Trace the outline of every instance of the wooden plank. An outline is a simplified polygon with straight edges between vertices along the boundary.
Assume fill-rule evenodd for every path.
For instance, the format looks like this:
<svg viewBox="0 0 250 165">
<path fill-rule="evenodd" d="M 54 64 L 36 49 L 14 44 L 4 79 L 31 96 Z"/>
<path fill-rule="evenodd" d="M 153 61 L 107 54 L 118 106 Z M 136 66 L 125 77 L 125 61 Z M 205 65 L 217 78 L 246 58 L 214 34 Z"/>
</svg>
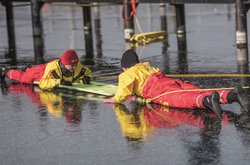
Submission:
<svg viewBox="0 0 250 165">
<path fill-rule="evenodd" d="M 137 0 L 137 2 L 142 3 L 168 3 L 177 4 L 194 3 L 234 3 L 234 0 Z M 79 3 L 89 3 L 93 2 L 108 3 L 122 3 L 122 0 L 75 0 Z M 54 0 L 49 0 L 52 1 Z"/>
<path fill-rule="evenodd" d="M 161 3 L 178 4 L 184 4 L 201 3 L 218 3 L 216 4 L 223 3 L 234 3 L 234 0 L 137 0 L 137 2 L 142 3 Z M 41 2 L 56 3 L 60 2 L 61 3 L 70 3 L 68 2 L 77 3 L 94 3 L 92 2 L 99 3 L 120 3 L 120 4 L 124 1 L 122 0 L 40 0 Z M 12 0 L 10 1 L 17 2 L 30 2 L 30 0 Z M 0 2 L 3 2 L 5 0 L 0 0 Z"/>
<path fill-rule="evenodd" d="M 234 3 L 234 0 L 138 0 L 140 4 L 141 3 L 163 3 L 178 4 L 186 4 L 190 3 L 188 4 L 195 3 Z"/>
</svg>

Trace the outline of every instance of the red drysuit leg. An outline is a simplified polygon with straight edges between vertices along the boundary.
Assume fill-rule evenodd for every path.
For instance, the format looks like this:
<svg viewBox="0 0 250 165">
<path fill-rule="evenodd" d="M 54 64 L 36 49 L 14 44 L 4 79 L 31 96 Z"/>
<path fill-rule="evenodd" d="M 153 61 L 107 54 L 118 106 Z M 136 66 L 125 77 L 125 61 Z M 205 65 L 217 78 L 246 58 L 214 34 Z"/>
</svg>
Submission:
<svg viewBox="0 0 250 165">
<path fill-rule="evenodd" d="M 147 82 L 144 87 L 143 92 L 143 97 L 146 98 L 151 98 L 151 99 L 163 94 L 162 96 L 153 100 L 153 102 L 172 107 L 181 108 L 193 108 L 191 109 L 200 108 L 205 108 L 202 103 L 204 98 L 205 97 L 211 94 L 215 90 L 207 91 L 201 91 L 201 88 L 199 88 L 187 82 L 182 82 L 181 80 L 173 79 L 167 77 L 163 74 L 159 72 L 153 75 Z M 231 91 L 227 90 L 216 90 L 217 91 L 220 95 L 220 103 L 227 103 L 227 94 Z M 191 90 L 193 89 L 195 91 L 184 91 L 187 90 Z M 169 93 L 168 94 L 164 94 L 165 93 Z"/>
<path fill-rule="evenodd" d="M 10 70 L 7 72 L 7 76 L 9 79 L 17 81 L 24 84 L 32 84 L 34 80 L 35 81 L 39 81 L 43 75 L 46 65 L 47 64 L 41 64 L 28 68 L 24 71 L 18 70 Z"/>
</svg>

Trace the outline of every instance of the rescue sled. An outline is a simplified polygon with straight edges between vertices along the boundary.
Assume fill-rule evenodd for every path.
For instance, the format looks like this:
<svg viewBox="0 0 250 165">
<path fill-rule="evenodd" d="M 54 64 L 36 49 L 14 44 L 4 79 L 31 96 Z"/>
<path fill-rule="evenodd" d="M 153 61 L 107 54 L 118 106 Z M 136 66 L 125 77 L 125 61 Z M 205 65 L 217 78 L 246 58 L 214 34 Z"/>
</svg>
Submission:
<svg viewBox="0 0 250 165">
<path fill-rule="evenodd" d="M 114 95 L 116 91 L 117 87 L 116 85 L 109 84 L 101 82 L 97 82 L 93 81 L 89 84 L 75 83 L 72 84 L 72 86 L 60 85 L 55 88 L 62 89 L 73 90 L 83 92 L 95 94 L 99 95 L 108 96 L 110 97 Z M 34 84 L 38 85 L 40 83 L 38 82 L 34 82 Z"/>
<path fill-rule="evenodd" d="M 134 36 L 130 38 L 130 42 L 134 44 L 135 45 L 143 45 L 148 44 L 154 42 L 164 41 L 167 37 L 167 33 L 164 31 L 157 31 L 153 32 L 149 32 L 138 34 L 132 35 Z"/>
</svg>

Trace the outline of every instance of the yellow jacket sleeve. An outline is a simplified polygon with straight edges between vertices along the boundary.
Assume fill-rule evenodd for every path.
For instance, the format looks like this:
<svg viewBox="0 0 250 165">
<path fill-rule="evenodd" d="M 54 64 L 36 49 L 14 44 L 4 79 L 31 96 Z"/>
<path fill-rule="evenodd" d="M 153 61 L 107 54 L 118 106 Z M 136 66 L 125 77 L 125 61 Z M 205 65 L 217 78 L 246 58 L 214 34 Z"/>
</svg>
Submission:
<svg viewBox="0 0 250 165">
<path fill-rule="evenodd" d="M 125 72 L 119 75 L 118 88 L 115 95 L 113 99 L 116 103 L 121 103 L 125 101 L 127 99 L 134 94 L 133 90 L 134 86 L 134 78 L 128 75 Z"/>
<path fill-rule="evenodd" d="M 83 76 L 87 76 L 90 77 L 90 80 L 93 81 L 93 74 L 91 70 L 89 68 L 83 67 L 85 70 L 84 75 L 83 75 L 77 80 L 74 82 L 80 82 L 85 83 L 83 82 L 82 81 Z"/>
<path fill-rule="evenodd" d="M 60 80 L 62 77 L 60 72 L 59 74 L 60 70 L 59 65 L 57 67 L 57 61 L 53 61 L 49 63 L 48 63 L 45 69 L 45 71 L 40 81 L 39 82 L 39 87 L 42 89 L 51 89 L 56 86 L 58 86 L 60 84 Z M 53 71 L 56 72 L 59 77 L 55 78 L 52 72 L 53 72 Z"/>
</svg>

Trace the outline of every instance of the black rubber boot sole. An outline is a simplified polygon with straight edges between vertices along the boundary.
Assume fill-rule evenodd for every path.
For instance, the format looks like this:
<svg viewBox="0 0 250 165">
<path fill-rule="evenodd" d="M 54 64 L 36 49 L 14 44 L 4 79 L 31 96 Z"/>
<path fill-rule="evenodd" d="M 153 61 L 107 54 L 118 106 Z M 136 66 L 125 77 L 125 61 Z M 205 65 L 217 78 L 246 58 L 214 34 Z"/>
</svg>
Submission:
<svg viewBox="0 0 250 165">
<path fill-rule="evenodd" d="M 244 111 L 248 112 L 249 106 L 250 106 L 249 103 L 249 99 L 244 89 L 239 85 L 238 85 L 234 88 L 233 92 L 237 95 L 236 100 L 240 105 L 243 109 Z"/>
<path fill-rule="evenodd" d="M 222 110 L 220 105 L 219 102 L 220 97 L 218 93 L 216 92 L 212 92 L 214 93 L 211 93 L 208 99 L 209 99 L 209 102 L 207 106 L 219 117 L 222 117 Z"/>
</svg>

